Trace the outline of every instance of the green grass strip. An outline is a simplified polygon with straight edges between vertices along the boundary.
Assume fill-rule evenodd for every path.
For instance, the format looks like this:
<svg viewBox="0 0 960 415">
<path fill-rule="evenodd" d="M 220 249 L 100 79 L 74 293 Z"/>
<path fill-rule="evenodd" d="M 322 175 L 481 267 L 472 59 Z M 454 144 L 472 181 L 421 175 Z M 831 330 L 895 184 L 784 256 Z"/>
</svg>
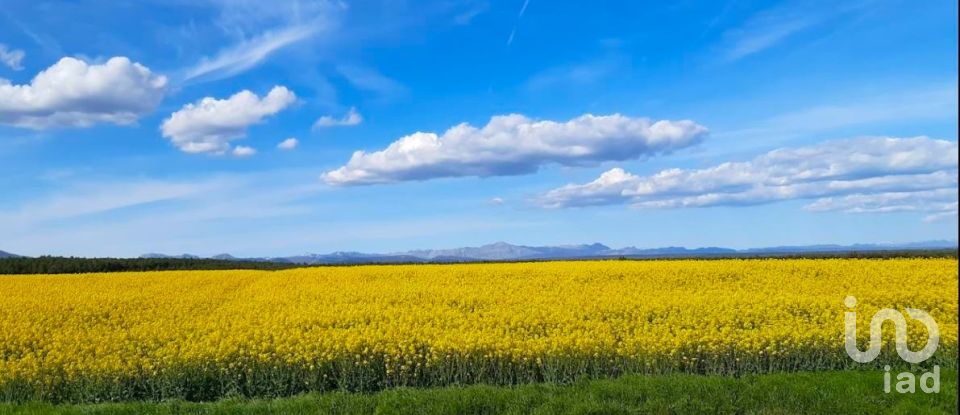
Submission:
<svg viewBox="0 0 960 415">
<path fill-rule="evenodd" d="M 883 371 L 847 371 L 765 374 L 740 377 L 686 375 L 632 375 L 616 379 L 583 381 L 570 385 L 536 384 L 508 387 L 482 385 L 419 389 L 393 389 L 370 394 L 348 393 L 314 393 L 279 399 L 227 399 L 214 402 L 198 403 L 180 401 L 55 405 L 43 403 L 0 404 L 0 414 L 318 414 L 584 414 L 695 413 L 795 414 L 799 413 L 862 414 L 892 413 L 899 414 L 957 414 L 957 370 L 942 370 L 940 393 L 929 394 L 919 391 L 913 394 L 883 393 Z"/>
</svg>

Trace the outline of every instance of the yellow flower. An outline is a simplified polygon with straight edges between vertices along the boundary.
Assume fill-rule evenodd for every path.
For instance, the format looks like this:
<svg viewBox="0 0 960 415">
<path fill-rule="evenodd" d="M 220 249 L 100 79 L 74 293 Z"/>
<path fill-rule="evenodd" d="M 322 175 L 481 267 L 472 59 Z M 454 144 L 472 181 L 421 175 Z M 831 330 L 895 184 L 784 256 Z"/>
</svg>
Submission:
<svg viewBox="0 0 960 415">
<path fill-rule="evenodd" d="M 948 362 L 957 349 L 957 259 L 770 259 L 766 260 L 579 261 L 535 263 L 322 267 L 269 271 L 188 271 L 66 275 L 0 276 L 0 396 L 40 399 L 117 399 L 134 397 L 113 392 L 149 394 L 151 398 L 222 395 L 236 393 L 290 393 L 334 387 L 362 389 L 401 385 L 428 385 L 482 381 L 568 380 L 578 376 L 642 372 L 686 371 L 719 373 L 833 369 L 850 364 L 843 347 L 844 297 L 855 295 L 861 337 L 866 340 L 870 316 L 881 307 L 926 309 L 937 321 L 940 331 L 940 355 Z M 924 335 L 910 338 L 913 350 L 923 345 Z M 72 385 L 99 385 L 100 389 L 72 389 Z M 911 323 L 910 333 L 922 332 L 924 326 Z"/>
</svg>

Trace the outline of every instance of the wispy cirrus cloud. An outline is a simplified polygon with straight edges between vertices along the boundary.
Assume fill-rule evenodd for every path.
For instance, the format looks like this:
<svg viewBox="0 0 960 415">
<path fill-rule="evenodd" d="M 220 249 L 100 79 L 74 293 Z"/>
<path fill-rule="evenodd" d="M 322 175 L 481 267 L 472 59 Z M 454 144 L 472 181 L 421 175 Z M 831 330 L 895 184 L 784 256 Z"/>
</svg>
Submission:
<svg viewBox="0 0 960 415">
<path fill-rule="evenodd" d="M 468 6 L 466 10 L 454 15 L 453 22 L 458 25 L 468 25 L 478 16 L 488 11 L 490 4 L 486 1 L 481 1 Z"/>
<path fill-rule="evenodd" d="M 958 105 L 957 85 L 955 81 L 949 81 L 874 91 L 845 91 L 828 102 L 778 114 L 755 122 L 753 126 L 747 128 L 714 132 L 715 143 L 723 143 L 722 152 L 735 153 L 751 150 L 760 145 L 771 146 L 783 145 L 794 139 L 807 135 L 848 129 L 852 127 L 883 126 L 906 122 L 920 122 L 956 120 Z"/>
<path fill-rule="evenodd" d="M 343 10 L 345 6 L 334 1 L 322 0 L 282 0 L 267 2 L 256 0 L 201 0 L 197 3 L 205 3 L 217 9 L 217 15 L 213 23 L 224 33 L 240 38 L 262 33 L 265 29 L 305 24 L 310 22 L 329 18 L 339 11 Z"/>
<path fill-rule="evenodd" d="M 516 21 L 507 39 L 506 44 L 509 47 L 513 42 L 515 38 L 519 24 L 523 17 L 529 5 L 530 0 L 524 0 L 520 9 L 517 16 Z"/>
<path fill-rule="evenodd" d="M 323 32 L 335 30 L 344 6 L 339 3 L 324 1 L 300 1 L 266 2 L 242 0 L 213 0 L 208 3 L 221 10 L 215 21 L 216 26 L 233 41 L 212 55 L 204 57 L 197 63 L 182 70 L 179 79 L 184 82 L 227 78 L 246 71 L 262 63 L 271 55 L 282 49 L 298 43 L 306 41 Z"/>
<path fill-rule="evenodd" d="M 289 45 L 305 40 L 318 32 L 319 28 L 307 26 L 293 26 L 263 33 L 251 39 L 241 41 L 222 50 L 212 57 L 202 59 L 199 63 L 183 71 L 182 81 L 188 81 L 199 78 L 210 80 L 226 78 L 243 72 L 261 63 L 271 54 Z"/>
<path fill-rule="evenodd" d="M 805 206 L 804 210 L 821 212 L 836 211 L 848 213 L 878 213 L 901 212 L 921 212 L 925 213 L 924 220 L 929 222 L 945 219 L 951 216 L 956 217 L 958 208 L 958 190 L 955 186 L 930 190 L 887 192 L 871 194 L 858 194 L 836 197 L 828 197 L 819 199 Z"/>
<path fill-rule="evenodd" d="M 832 19 L 861 10 L 869 1 L 861 1 L 845 4 L 831 2 L 799 3 L 788 2 L 773 8 L 756 13 L 748 18 L 740 25 L 723 33 L 720 47 L 722 60 L 728 62 L 736 61 L 774 47 L 803 32 Z"/>
<path fill-rule="evenodd" d="M 322 185 L 308 178 L 304 170 L 276 170 L 251 173 L 213 173 L 175 178 L 140 177 L 108 178 L 85 175 L 58 180 L 37 195 L 17 200 L 11 206 L 0 206 L 0 229 L 4 230 L 1 243 L 17 247 L 18 254 L 47 255 L 135 256 L 147 252 L 193 252 L 212 255 L 237 246 L 230 241 L 241 240 L 234 233 L 239 228 L 246 235 L 251 223 L 262 220 L 308 215 L 313 211 L 308 206 L 309 198 L 321 191 Z M 262 246 L 250 249 L 251 254 L 263 255 Z M 270 226 L 265 232 L 274 232 L 276 227 Z"/>
<path fill-rule="evenodd" d="M 923 218 L 923 221 L 929 223 L 938 222 L 950 219 L 956 220 L 958 217 L 958 203 L 954 201 L 949 209 L 944 210 L 939 212 L 929 214 Z"/>
<path fill-rule="evenodd" d="M 205 193 L 235 185 L 232 180 L 220 177 L 196 181 L 180 181 L 148 179 L 114 180 L 96 180 L 62 183 L 55 192 L 22 203 L 18 208 L 2 212 L 4 220 L 12 227 L 29 225 L 66 219 L 71 219 L 171 200 L 197 197 Z"/>
<path fill-rule="evenodd" d="M 798 14 L 765 13 L 751 19 L 742 27 L 727 33 L 730 44 L 722 57 L 727 61 L 735 61 L 774 46 L 794 34 L 815 24 L 817 20 L 814 16 Z"/>
<path fill-rule="evenodd" d="M 677 208 L 754 205 L 790 200 L 814 200 L 806 209 L 817 211 L 841 211 L 855 213 L 913 210 L 937 213 L 950 211 L 951 202 L 955 207 L 958 178 L 957 142 L 924 137 L 906 138 L 875 137 L 832 141 L 810 146 L 778 149 L 743 162 L 727 162 L 703 169 L 668 169 L 649 176 L 638 176 L 617 168 L 607 171 L 594 181 L 583 184 L 571 184 L 549 191 L 538 198 L 537 202 L 544 207 L 559 208 L 619 204 L 627 204 L 640 208 Z"/>
</svg>

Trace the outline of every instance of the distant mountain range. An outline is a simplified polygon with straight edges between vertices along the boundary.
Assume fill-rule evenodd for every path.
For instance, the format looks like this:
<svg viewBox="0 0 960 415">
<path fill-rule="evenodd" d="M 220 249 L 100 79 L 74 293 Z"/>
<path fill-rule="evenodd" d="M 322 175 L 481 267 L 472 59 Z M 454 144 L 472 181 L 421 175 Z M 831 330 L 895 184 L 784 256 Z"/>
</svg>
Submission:
<svg viewBox="0 0 960 415">
<path fill-rule="evenodd" d="M 476 247 L 418 250 L 388 253 L 336 252 L 324 254 L 307 254 L 283 257 L 239 258 L 226 253 L 205 257 L 191 254 L 169 255 L 157 253 L 142 254 L 139 258 L 215 259 L 219 260 L 276 262 L 308 265 L 319 264 L 403 263 L 496 261 L 609 258 L 627 257 L 632 258 L 660 258 L 683 257 L 752 256 L 783 255 L 813 253 L 871 252 L 896 250 L 957 249 L 958 241 L 936 240 L 922 242 L 895 244 L 876 244 L 779 246 L 747 249 L 734 249 L 719 247 L 688 248 L 682 247 L 640 248 L 632 247 L 612 248 L 600 243 L 574 245 L 542 246 L 525 246 L 499 242 Z M 0 258 L 15 258 L 21 256 L 0 250 Z"/>
<path fill-rule="evenodd" d="M 308 254 L 284 257 L 238 258 L 228 254 L 219 254 L 209 258 L 213 259 L 251 261 L 266 261 L 313 265 L 318 264 L 401 263 L 448 262 L 533 260 L 564 259 L 615 258 L 619 257 L 642 258 L 781 255 L 813 253 L 861 252 L 895 250 L 940 249 L 957 249 L 957 241 L 941 240 L 899 244 L 810 245 L 800 246 L 780 246 L 739 250 L 719 247 L 686 248 L 680 247 L 644 248 L 628 247 L 615 249 L 599 243 L 575 245 L 543 246 L 531 246 L 517 245 L 501 242 L 475 247 L 465 247 L 449 249 L 419 250 L 381 254 L 356 252 L 336 252 L 325 254 Z M 140 256 L 143 258 L 200 258 L 195 255 L 186 254 L 171 256 L 153 253 Z"/>
</svg>

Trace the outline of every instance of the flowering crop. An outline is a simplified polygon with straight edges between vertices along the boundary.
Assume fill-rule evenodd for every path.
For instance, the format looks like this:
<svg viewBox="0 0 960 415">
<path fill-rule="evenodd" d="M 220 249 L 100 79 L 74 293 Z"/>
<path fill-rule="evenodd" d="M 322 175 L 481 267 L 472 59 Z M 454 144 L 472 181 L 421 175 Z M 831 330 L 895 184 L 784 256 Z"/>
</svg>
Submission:
<svg viewBox="0 0 960 415">
<path fill-rule="evenodd" d="M 729 374 L 859 367 L 843 351 L 843 298 L 856 295 L 860 327 L 866 328 L 873 312 L 882 307 L 924 309 L 939 323 L 941 340 L 934 362 L 956 368 L 958 264 L 956 259 L 772 259 L 756 260 L 589 261 L 494 264 L 321 267 L 273 271 L 182 271 L 0 277 L 0 400 L 87 401 L 178 398 L 201 400 L 233 395 L 280 396 L 311 390 L 371 390 L 394 386 L 424 386 L 486 382 L 505 384 L 636 373 L 684 372 Z M 913 350 L 923 346 L 923 325 L 910 324 Z M 873 365 L 897 363 L 896 354 L 887 349 Z"/>
</svg>

